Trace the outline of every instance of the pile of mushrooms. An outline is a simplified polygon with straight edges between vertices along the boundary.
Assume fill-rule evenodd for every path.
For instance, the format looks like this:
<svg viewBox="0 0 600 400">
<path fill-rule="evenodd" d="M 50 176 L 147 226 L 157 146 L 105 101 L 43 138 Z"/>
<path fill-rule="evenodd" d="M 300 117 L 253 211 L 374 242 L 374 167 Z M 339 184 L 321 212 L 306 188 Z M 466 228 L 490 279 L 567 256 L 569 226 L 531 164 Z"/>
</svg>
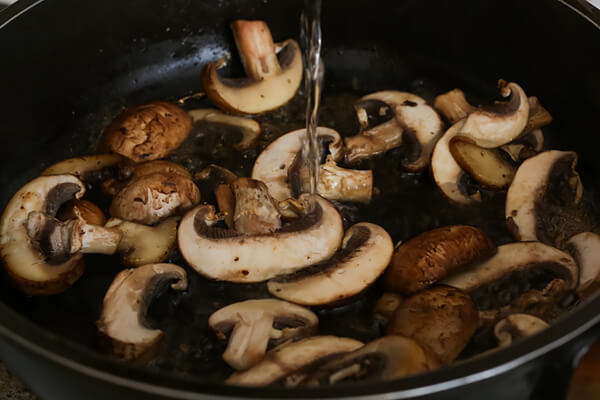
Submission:
<svg viewBox="0 0 600 400">
<path fill-rule="evenodd" d="M 275 43 L 265 22 L 238 20 L 231 27 L 247 78 L 227 79 L 218 74 L 225 61 L 205 64 L 201 79 L 208 98 L 217 108 L 186 109 L 162 100 L 128 107 L 110 123 L 101 137 L 97 154 L 63 160 L 49 167 L 25 185 L 11 198 L 0 220 L 0 251 L 9 279 L 27 295 L 50 295 L 65 291 L 84 275 L 84 254 L 95 253 L 116 257 L 122 266 L 105 295 L 97 326 L 102 349 L 123 361 L 151 358 L 165 332 L 148 322 L 148 310 L 153 300 L 168 289 L 186 292 L 190 272 L 196 279 L 263 285 L 266 298 L 245 300 L 213 308 L 206 322 L 217 340 L 228 341 L 222 358 L 234 371 L 225 383 L 235 385 L 323 386 L 370 379 L 396 379 L 447 365 L 462 357 L 477 332 L 491 332 L 500 348 L 543 330 L 562 313 L 561 306 L 570 295 L 583 302 L 600 287 L 600 235 L 582 226 L 568 226 L 563 213 L 583 206 L 583 186 L 576 170 L 578 155 L 572 151 L 546 150 L 542 128 L 553 120 L 548 111 L 514 82 L 499 81 L 500 94 L 507 100 L 484 106 L 472 106 L 459 88 L 437 96 L 432 105 L 416 94 L 394 90 L 379 91 L 362 97 L 353 105 L 361 131 L 341 133 L 330 127 L 318 127 L 320 170 L 316 193 L 309 193 L 308 169 L 302 150 L 307 135 L 305 129 L 292 130 L 261 146 L 262 125 L 252 116 L 282 108 L 296 93 L 302 79 L 302 58 L 299 45 L 293 40 Z M 469 204 L 485 201 L 486 191 L 506 192 L 505 210 L 506 228 L 515 242 L 496 244 L 482 228 L 465 225 L 441 226 L 400 242 L 380 226 L 367 221 L 346 224 L 339 209 L 346 203 L 362 203 L 366 208 L 376 194 L 373 171 L 364 169 L 368 159 L 389 156 L 394 148 L 398 168 L 414 174 L 431 169 L 432 181 L 451 202 Z M 194 136 L 194 130 L 208 128 L 225 136 L 232 132 L 239 137 L 231 150 L 256 156 L 250 176 L 242 176 L 216 164 L 192 171 L 170 158 Z M 352 338 L 331 336 L 319 331 L 319 311 L 351 303 L 372 287 L 385 289 L 372 314 L 382 336 L 365 343 Z M 104 210 L 86 197 L 88 187 L 97 188 L 107 206 Z M 169 264 L 173 254 L 181 255 L 186 265 Z"/>
</svg>

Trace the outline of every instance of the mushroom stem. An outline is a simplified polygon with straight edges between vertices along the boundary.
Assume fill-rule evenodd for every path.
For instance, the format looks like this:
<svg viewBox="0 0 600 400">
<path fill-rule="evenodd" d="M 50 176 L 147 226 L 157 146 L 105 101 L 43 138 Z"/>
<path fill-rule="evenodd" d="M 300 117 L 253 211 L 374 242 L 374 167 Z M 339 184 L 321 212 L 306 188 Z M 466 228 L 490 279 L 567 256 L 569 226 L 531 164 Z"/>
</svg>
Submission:
<svg viewBox="0 0 600 400">
<path fill-rule="evenodd" d="M 253 21 L 243 20 L 235 20 L 231 25 L 236 45 L 247 76 L 255 80 L 262 80 L 267 77 L 275 74 L 280 71 L 280 67 L 276 53 L 272 36 L 270 30 L 264 21 L 257 20 Z"/>
<path fill-rule="evenodd" d="M 251 234 L 272 233 L 281 228 L 281 217 L 274 200 L 270 195 L 266 185 L 262 182 L 251 178 L 239 178 L 231 184 L 235 202 L 235 213 L 233 216 L 233 222 L 236 231 L 247 234 Z"/>
<path fill-rule="evenodd" d="M 219 184 L 214 190 L 214 192 L 219 210 L 225 215 L 225 222 L 229 229 L 234 229 L 234 222 L 235 198 L 234 194 L 229 184 Z"/>
<path fill-rule="evenodd" d="M 261 359 L 266 350 L 273 328 L 273 317 L 268 315 L 261 314 L 259 318 L 249 321 L 242 320 L 234 326 L 226 351 L 221 355 L 227 363 L 237 370 L 244 370 Z"/>
<path fill-rule="evenodd" d="M 438 96 L 434 100 L 434 108 L 444 116 L 448 121 L 452 125 L 464 118 L 471 113 L 477 110 L 477 107 L 471 105 L 466 99 L 464 92 L 460 89 L 453 89 L 453 90 Z"/>
<path fill-rule="evenodd" d="M 319 172 L 319 180 L 317 188 L 317 192 L 324 197 L 330 200 L 353 201 L 363 203 L 368 203 L 371 201 L 373 184 L 373 174 L 371 170 L 358 170 L 342 168 L 338 166 L 330 155 L 329 155 L 325 164 L 321 165 Z"/>
<path fill-rule="evenodd" d="M 111 255 L 115 253 L 118 247 L 122 235 L 118 230 L 89 224 L 81 223 L 78 229 L 73 229 L 73 239 L 71 252 L 73 252 L 73 244 L 77 243 L 78 251 L 85 253 L 104 254 Z"/>
</svg>

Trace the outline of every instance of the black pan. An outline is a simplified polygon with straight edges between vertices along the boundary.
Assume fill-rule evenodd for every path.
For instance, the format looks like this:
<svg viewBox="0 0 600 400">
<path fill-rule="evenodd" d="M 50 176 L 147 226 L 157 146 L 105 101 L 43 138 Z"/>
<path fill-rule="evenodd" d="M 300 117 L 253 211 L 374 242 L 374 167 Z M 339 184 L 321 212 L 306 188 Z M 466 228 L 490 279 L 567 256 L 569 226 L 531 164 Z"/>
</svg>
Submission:
<svg viewBox="0 0 600 400">
<path fill-rule="evenodd" d="M 105 0 L 97 2 L 23 0 L 0 13 L 0 89 L 0 207 L 4 207 L 15 191 L 55 161 L 90 152 L 103 128 L 124 106 L 157 99 L 175 100 L 185 94 L 202 90 L 198 73 L 203 64 L 234 50 L 228 23 L 238 18 L 267 20 L 276 38 L 298 37 L 301 1 L 273 1 Z M 600 333 L 600 297 L 580 306 L 551 328 L 508 349 L 462 361 L 430 373 L 392 382 L 364 384 L 314 390 L 244 389 L 223 386 L 216 381 L 227 372 L 217 362 L 221 349 L 206 332 L 205 317 L 216 306 L 248 297 L 265 295 L 261 288 L 208 283 L 191 273 L 194 298 L 162 297 L 154 307 L 155 322 L 166 330 L 166 342 L 160 361 L 143 366 L 120 363 L 95 352 L 95 322 L 100 310 L 102 297 L 118 267 L 103 257 L 90 257 L 84 277 L 64 295 L 26 299 L 3 280 L 0 286 L 0 358 L 43 399 L 86 398 L 200 399 L 252 397 L 279 398 L 480 398 L 483 392 L 488 399 L 563 398 L 574 360 Z M 324 58 L 327 67 L 325 100 L 341 93 L 363 94 L 387 88 L 414 91 L 431 101 L 433 95 L 459 86 L 481 102 L 494 97 L 494 84 L 499 77 L 519 82 L 527 92 L 539 97 L 555 118 L 548 130 L 552 148 L 578 151 L 579 167 L 589 205 L 600 204 L 596 182 L 600 174 L 597 113 L 600 108 L 600 32 L 593 9 L 578 5 L 587 18 L 564 3 L 552 0 L 523 1 L 346 1 L 327 0 L 323 10 Z M 423 201 L 418 185 L 431 179 L 427 175 L 406 177 L 384 160 L 376 165 L 403 201 L 388 200 L 372 218 L 400 241 L 438 225 L 462 222 L 483 226 L 500 217 L 496 208 L 462 209 L 446 206 L 438 218 L 428 218 L 441 204 L 434 195 Z M 358 319 L 367 319 L 373 299 L 368 296 L 347 306 Z M 186 358 L 167 349 L 185 340 L 203 350 Z M 241 170 L 249 168 L 238 155 L 219 159 L 224 165 Z M 342 334 L 335 315 L 330 316 L 329 331 Z M 351 333 L 366 340 L 375 331 L 354 329 Z M 296 113 L 290 124 L 302 124 L 297 114 L 301 102 L 289 105 Z M 491 233 L 499 244 L 510 239 L 501 231 Z M 229 73 L 240 73 L 239 61 L 235 59 Z M 408 180 L 418 184 L 403 192 Z M 181 334 L 183 324 L 196 328 Z M 352 133 L 350 121 L 342 133 Z"/>
</svg>

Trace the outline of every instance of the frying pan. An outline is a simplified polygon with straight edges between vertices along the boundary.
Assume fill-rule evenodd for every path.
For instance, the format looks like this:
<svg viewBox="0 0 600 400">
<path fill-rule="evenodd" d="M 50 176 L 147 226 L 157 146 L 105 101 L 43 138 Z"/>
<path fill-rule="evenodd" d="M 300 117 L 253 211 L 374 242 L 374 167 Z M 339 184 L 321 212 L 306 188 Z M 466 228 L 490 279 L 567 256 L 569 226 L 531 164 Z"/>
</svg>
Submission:
<svg viewBox="0 0 600 400">
<path fill-rule="evenodd" d="M 0 13 L 0 207 L 4 207 L 14 192 L 53 162 L 89 152 L 102 129 L 124 106 L 157 99 L 177 99 L 180 95 L 202 90 L 199 77 L 200 66 L 234 51 L 228 23 L 238 18 L 267 20 L 275 38 L 298 37 L 301 1 L 199 0 L 105 0 L 91 3 L 74 0 L 21 0 Z M 597 182 L 600 173 L 598 115 L 600 108 L 600 14 L 587 3 L 549 0 L 497 1 L 454 0 L 351 1 L 329 0 L 323 3 L 324 60 L 327 67 L 325 95 L 348 92 L 360 94 L 387 88 L 415 91 L 431 101 L 433 95 L 459 86 L 483 101 L 493 97 L 493 84 L 500 77 L 520 83 L 526 91 L 539 97 L 555 118 L 548 130 L 552 148 L 576 150 L 581 158 L 578 166 L 590 204 L 600 204 Z M 177 365 L 177 354 L 166 354 L 164 364 L 134 365 L 117 362 L 94 351 L 94 321 L 99 313 L 102 297 L 117 269 L 103 258 L 90 257 L 84 277 L 66 294 L 42 299 L 23 297 L 3 280 L 0 286 L 0 358 L 42 399 L 86 398 L 167 399 L 263 398 L 434 399 L 480 399 L 563 398 L 572 367 L 580 355 L 600 334 L 600 297 L 593 298 L 538 335 L 500 351 L 460 361 L 448 367 L 398 381 L 315 389 L 249 388 L 226 387 L 214 380 L 218 366 L 208 363 L 207 352 L 219 353 L 218 345 L 205 344 L 195 359 Z M 384 203 L 375 217 L 398 241 L 436 224 L 450 224 L 472 218 L 479 226 L 498 216 L 488 209 L 449 209 L 435 221 L 422 217 L 441 206 L 434 198 L 418 198 L 420 191 L 398 190 L 404 201 Z M 207 283 L 196 277 L 192 285 L 200 295 L 194 301 L 162 299 L 157 315 L 173 315 L 166 336 L 178 340 L 206 340 L 207 333 L 201 322 L 210 299 L 228 303 L 255 293 L 255 288 Z M 396 180 L 385 184 L 403 188 L 402 178 L 389 162 L 380 166 Z M 176 335 L 181 324 L 198 327 L 192 338 Z M 368 315 L 370 303 L 357 301 L 356 315 Z M 239 62 L 233 61 L 230 74 L 240 73 Z M 415 224 L 405 223 L 409 215 L 421 216 Z M 508 240 L 499 233 L 494 238 L 500 242 Z"/>
</svg>

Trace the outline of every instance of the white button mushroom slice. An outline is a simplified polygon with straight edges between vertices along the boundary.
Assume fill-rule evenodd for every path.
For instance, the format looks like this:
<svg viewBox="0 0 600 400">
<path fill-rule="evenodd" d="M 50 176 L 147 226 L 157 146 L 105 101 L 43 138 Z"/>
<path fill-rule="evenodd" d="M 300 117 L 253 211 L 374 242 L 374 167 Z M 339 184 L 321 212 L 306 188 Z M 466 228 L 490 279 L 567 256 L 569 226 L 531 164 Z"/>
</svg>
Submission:
<svg viewBox="0 0 600 400">
<path fill-rule="evenodd" d="M 508 189 L 505 210 L 505 215 L 508 227 L 516 240 L 525 241 L 541 241 L 545 243 L 553 243 L 555 239 L 550 231 L 557 227 L 546 227 L 544 219 L 549 218 L 542 214 L 545 207 L 558 205 L 561 207 L 578 204 L 582 197 L 583 189 L 579 176 L 574 168 L 577 162 L 577 154 L 573 152 L 567 152 L 551 150 L 539 154 L 524 161 L 518 169 L 512 183 Z"/>
<path fill-rule="evenodd" d="M 67 159 L 54 164 L 44 170 L 41 175 L 44 176 L 48 175 L 71 174 L 85 181 L 92 175 L 108 168 L 116 167 L 127 159 L 122 156 L 117 154 L 97 154 L 95 155 L 91 155 Z"/>
<path fill-rule="evenodd" d="M 303 379 L 306 373 L 305 368 L 312 365 L 317 365 L 333 356 L 351 352 L 363 346 L 363 343 L 354 339 L 329 336 L 313 336 L 279 346 L 268 352 L 262 360 L 251 368 L 242 372 L 236 372 L 226 380 L 226 384 L 232 385 L 265 386 L 282 380 L 288 386 L 294 386 L 296 382 Z"/>
<path fill-rule="evenodd" d="M 571 289 L 576 287 L 579 275 L 577 264 L 569 254 L 539 242 L 519 242 L 499 246 L 496 254 L 487 260 L 462 271 L 446 279 L 442 283 L 461 289 L 469 293 L 481 310 L 496 309 L 510 304 L 525 292 L 534 289 L 539 289 L 541 285 L 547 286 L 557 279 L 564 281 L 566 288 Z"/>
<path fill-rule="evenodd" d="M 500 147 L 504 152 L 508 154 L 513 161 L 518 162 L 524 161 L 524 160 L 533 156 L 542 151 L 544 143 L 544 135 L 542 129 L 536 129 L 531 132 L 523 136 L 512 142 Z"/>
<path fill-rule="evenodd" d="M 259 138 L 261 133 L 261 128 L 259 123 L 249 118 L 229 115 L 215 109 L 195 109 L 188 112 L 192 119 L 194 124 L 198 122 L 202 122 L 211 123 L 229 126 L 238 129 L 242 136 L 240 141 L 234 145 L 234 149 L 240 151 L 244 151 L 255 145 Z"/>
<path fill-rule="evenodd" d="M 429 370 L 430 368 L 424 351 L 420 345 L 412 339 L 394 335 L 380 338 L 370 342 L 355 351 L 335 357 L 330 361 L 319 366 L 303 381 L 298 383 L 302 385 L 315 386 L 325 386 L 337 384 L 346 381 L 377 381 L 397 379 Z"/>
<path fill-rule="evenodd" d="M 202 84 L 209 99 L 220 108 L 226 111 L 241 114 L 260 114 L 279 108 L 288 102 L 296 93 L 302 80 L 303 72 L 303 62 L 300 47 L 296 41 L 290 39 L 283 42 L 274 44 L 268 26 L 262 21 L 244 21 L 238 20 L 231 25 L 240 56 L 243 62 L 248 78 L 234 79 L 227 79 L 220 77 L 217 71 L 223 62 L 210 63 L 204 66 L 202 73 Z"/>
<path fill-rule="evenodd" d="M 466 117 L 465 122 L 458 134 L 471 140 L 478 146 L 486 148 L 495 148 L 510 142 L 523 134 L 529 118 L 529 102 L 525 93 L 521 87 L 515 83 L 501 80 L 498 83 L 502 97 L 510 97 L 508 102 L 500 102 L 487 106 L 478 108 L 477 110 L 472 112 Z"/>
<path fill-rule="evenodd" d="M 281 215 L 277 207 L 276 201 L 271 197 L 266 186 L 263 182 L 251 178 L 241 177 L 230 184 L 235 202 L 234 208 L 233 221 L 234 229 L 238 232 L 245 234 L 269 234 L 274 232 L 281 228 Z"/>
<path fill-rule="evenodd" d="M 317 187 L 317 192 L 324 197 L 330 200 L 344 201 L 364 203 L 368 203 L 371 201 L 373 189 L 373 174 L 371 170 L 361 170 L 347 169 L 339 167 L 330 155 L 328 155 L 326 162 L 320 166 L 319 173 L 319 179 Z"/>
<path fill-rule="evenodd" d="M 426 168 L 430 161 L 431 153 L 436 142 L 443 133 L 443 124 L 439 116 L 434 109 L 427 105 L 424 99 L 411 93 L 396 91 L 381 91 L 362 97 L 355 106 L 359 119 L 366 113 L 366 107 L 373 107 L 372 102 L 381 102 L 391 110 L 390 119 L 353 137 L 347 138 L 345 140 L 347 150 L 346 159 L 350 163 L 374 156 L 402 145 L 406 150 L 402 160 L 403 167 L 411 171 L 418 171 Z"/>
<path fill-rule="evenodd" d="M 46 261 L 47 257 L 32 240 L 28 234 L 26 225 L 30 212 L 40 212 L 51 216 L 55 215 L 62 204 L 68 200 L 82 197 L 85 192 L 85 185 L 73 175 L 50 175 L 37 178 L 24 185 L 12 198 L 5 209 L 0 220 L 0 251 L 8 275 L 18 286 L 24 292 L 33 295 L 53 294 L 62 292 L 72 285 L 82 275 L 84 267 L 82 255 L 78 253 L 60 263 L 50 264 Z"/>
<path fill-rule="evenodd" d="M 593 232 L 582 232 L 570 238 L 567 243 L 566 247 L 576 260 L 579 267 L 579 282 L 577 291 L 584 298 L 595 292 L 600 285 L 600 235 Z"/>
<path fill-rule="evenodd" d="M 146 313 L 153 299 L 169 285 L 172 290 L 182 291 L 187 289 L 187 277 L 184 269 L 174 264 L 149 264 L 133 269 L 127 269 L 120 272 L 115 278 L 105 295 L 102 310 L 97 326 L 107 350 L 114 355 L 125 360 L 131 360 L 137 358 L 157 344 L 163 335 L 162 330 L 149 328 L 146 319 Z"/>
<path fill-rule="evenodd" d="M 309 336 L 317 330 L 318 318 L 314 313 L 307 309 L 284 301 L 272 299 L 261 299 L 259 300 L 249 300 L 231 304 L 218 310 L 209 317 L 208 323 L 221 339 L 225 339 L 227 333 L 231 331 L 227 348 L 223 354 L 223 359 L 231 366 L 237 370 L 245 370 L 253 366 L 263 358 L 269 343 L 272 339 L 275 345 L 298 337 Z"/>
<path fill-rule="evenodd" d="M 292 186 L 293 174 L 300 174 L 299 169 L 303 168 L 301 152 L 306 136 L 306 129 L 300 129 L 288 133 L 280 137 L 274 141 L 259 155 L 254 164 L 252 174 L 252 178 L 264 182 L 267 186 L 271 195 L 275 200 L 282 201 L 299 194 L 303 191 L 302 187 L 294 189 L 300 192 L 295 194 Z M 329 153 L 335 161 L 340 160 L 343 155 L 343 143 L 339 133 L 332 129 L 321 127 L 317 127 L 317 135 L 320 142 L 328 143 L 328 147 Z"/>
<path fill-rule="evenodd" d="M 450 150 L 449 143 L 458 133 L 464 124 L 463 119 L 449 128 L 439 140 L 436 144 L 432 153 L 431 164 L 432 174 L 437 185 L 448 199 L 461 204 L 470 204 L 481 201 L 481 195 L 479 191 L 469 194 L 466 187 L 466 180 L 468 176 L 454 158 Z"/>
<path fill-rule="evenodd" d="M 106 222 L 105 227 L 117 229 L 122 235 L 117 250 L 124 265 L 132 267 L 148 264 L 161 262 L 167 259 L 176 247 L 177 225 L 181 217 L 171 217 L 153 226 L 149 226 L 122 220 L 118 218 L 111 218 Z"/>
<path fill-rule="evenodd" d="M 340 246 L 344 234 L 341 216 L 333 205 L 319 196 L 304 194 L 298 199 L 306 205 L 306 214 L 271 234 L 253 235 L 243 235 L 234 231 L 211 226 L 216 219 L 214 207 L 207 205 L 196 207 L 185 215 L 178 229 L 178 242 L 181 253 L 190 266 L 201 274 L 210 278 L 235 282 L 257 282 L 266 280 L 278 275 L 290 273 L 301 268 L 329 259 Z"/>
<path fill-rule="evenodd" d="M 109 212 L 111 216 L 133 222 L 151 225 L 169 217 L 184 212 L 200 202 L 200 194 L 199 190 L 192 180 L 177 173 L 152 173 L 132 180 L 116 195 L 111 204 Z"/>
<path fill-rule="evenodd" d="M 389 235 L 382 227 L 369 223 L 358 223 L 350 228 L 346 233 L 341 249 L 329 260 L 322 264 L 311 266 L 298 271 L 292 275 L 277 277 L 269 281 L 267 286 L 270 293 L 275 296 L 297 304 L 313 306 L 332 304 L 359 294 L 372 284 L 384 271 L 391 259 L 393 252 L 393 244 Z"/>
<path fill-rule="evenodd" d="M 541 319 L 532 315 L 519 313 L 515 313 L 508 316 L 497 323 L 494 327 L 494 335 L 498 342 L 499 347 L 505 347 L 510 345 L 517 339 L 533 335 L 541 331 L 549 326 L 548 323 Z"/>
</svg>

